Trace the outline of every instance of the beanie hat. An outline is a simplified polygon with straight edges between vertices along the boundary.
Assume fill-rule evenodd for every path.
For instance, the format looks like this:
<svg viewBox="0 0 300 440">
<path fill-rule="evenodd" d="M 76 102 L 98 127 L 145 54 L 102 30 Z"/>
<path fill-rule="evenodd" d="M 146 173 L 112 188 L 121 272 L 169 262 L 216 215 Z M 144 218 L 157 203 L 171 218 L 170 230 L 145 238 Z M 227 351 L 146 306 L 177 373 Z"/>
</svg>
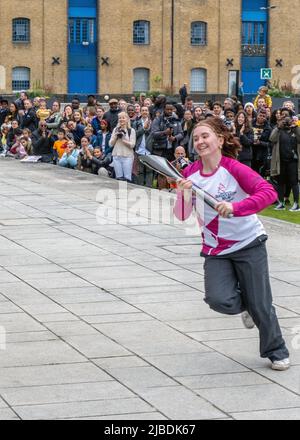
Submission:
<svg viewBox="0 0 300 440">
<path fill-rule="evenodd" d="M 244 109 L 245 109 L 249 106 L 250 106 L 254 109 L 255 109 L 254 104 L 251 102 L 249 102 L 245 104 Z"/>
</svg>

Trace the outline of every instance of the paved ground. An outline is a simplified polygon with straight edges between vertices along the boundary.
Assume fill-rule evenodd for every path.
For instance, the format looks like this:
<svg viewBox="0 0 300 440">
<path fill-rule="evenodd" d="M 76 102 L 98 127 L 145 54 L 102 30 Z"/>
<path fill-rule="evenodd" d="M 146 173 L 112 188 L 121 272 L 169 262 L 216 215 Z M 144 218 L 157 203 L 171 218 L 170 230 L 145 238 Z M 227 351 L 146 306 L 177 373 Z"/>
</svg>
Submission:
<svg viewBox="0 0 300 440">
<path fill-rule="evenodd" d="M 296 419 L 300 419 L 300 336 L 295 333 L 300 331 L 300 227 L 267 220 L 265 224 L 270 235 L 269 247 L 272 282 L 280 322 L 291 352 L 293 368 L 283 373 L 272 372 L 267 361 L 259 358 L 257 331 L 244 329 L 239 317 L 223 317 L 212 312 L 203 302 L 203 275 L 198 236 L 186 234 L 181 225 L 151 225 L 146 217 L 129 215 L 130 225 L 126 224 L 124 198 L 120 197 L 121 224 L 113 224 L 114 209 L 110 208 L 105 215 L 102 204 L 96 203 L 96 192 L 102 188 L 114 188 L 115 182 L 52 166 L 23 164 L 13 160 L 1 159 L 0 168 L 0 325 L 6 332 L 6 350 L 0 350 L 0 419 L 70 419 L 74 418 L 123 419 Z M 0 348 L 4 348 L 4 334 Z"/>
</svg>

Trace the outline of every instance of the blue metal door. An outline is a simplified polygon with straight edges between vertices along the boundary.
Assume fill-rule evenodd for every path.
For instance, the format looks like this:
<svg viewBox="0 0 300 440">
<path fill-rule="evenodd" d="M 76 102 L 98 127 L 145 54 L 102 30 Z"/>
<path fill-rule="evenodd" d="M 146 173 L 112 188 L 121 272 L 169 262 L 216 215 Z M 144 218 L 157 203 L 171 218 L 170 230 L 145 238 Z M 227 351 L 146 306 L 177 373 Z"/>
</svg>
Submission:
<svg viewBox="0 0 300 440">
<path fill-rule="evenodd" d="M 93 18 L 71 17 L 69 19 L 69 59 L 68 88 L 69 93 L 87 94 L 92 93 L 97 93 L 97 47 L 96 20 Z"/>
<path fill-rule="evenodd" d="M 268 67 L 267 50 L 268 38 L 268 11 L 267 13 L 268 0 L 242 0 L 242 34 L 241 57 L 242 73 L 241 78 L 244 83 L 244 92 L 250 94 L 255 94 L 260 86 L 266 83 L 260 79 L 260 69 L 263 68 Z"/>
<path fill-rule="evenodd" d="M 267 22 L 251 21 L 242 22 L 242 80 L 244 83 L 244 87 L 245 93 L 255 94 L 260 86 L 265 84 L 265 81 L 260 79 L 260 73 L 261 69 L 267 67 Z"/>
</svg>

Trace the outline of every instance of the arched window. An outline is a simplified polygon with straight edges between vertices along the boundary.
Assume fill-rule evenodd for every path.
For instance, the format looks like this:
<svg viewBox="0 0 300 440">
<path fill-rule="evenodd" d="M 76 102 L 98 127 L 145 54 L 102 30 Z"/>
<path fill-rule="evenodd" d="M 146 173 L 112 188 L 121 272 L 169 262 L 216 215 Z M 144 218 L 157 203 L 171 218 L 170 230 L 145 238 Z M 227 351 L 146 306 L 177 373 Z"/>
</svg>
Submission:
<svg viewBox="0 0 300 440">
<path fill-rule="evenodd" d="M 149 91 L 150 82 L 149 80 L 150 76 L 150 72 L 149 69 L 145 68 L 137 68 L 133 70 L 133 91 L 136 92 L 145 92 Z"/>
<path fill-rule="evenodd" d="M 150 44 L 150 22 L 148 21 L 140 20 L 138 21 L 134 21 L 133 26 L 133 44 L 142 45 L 146 45 Z"/>
<path fill-rule="evenodd" d="M 208 23 L 199 21 L 197 22 L 193 22 L 191 25 L 191 44 L 194 46 L 202 46 L 207 45 L 207 24 Z"/>
<path fill-rule="evenodd" d="M 30 20 L 26 18 L 14 18 L 12 22 L 12 41 L 15 43 L 29 43 L 30 41 Z"/>
<path fill-rule="evenodd" d="M 30 69 L 26 67 L 14 67 L 12 71 L 12 90 L 15 91 L 27 90 L 30 89 Z"/>
<path fill-rule="evenodd" d="M 206 92 L 207 73 L 206 69 L 200 68 L 196 68 L 191 70 L 191 78 L 190 85 L 191 83 L 190 91 L 199 93 L 199 92 L 203 93 Z"/>
</svg>

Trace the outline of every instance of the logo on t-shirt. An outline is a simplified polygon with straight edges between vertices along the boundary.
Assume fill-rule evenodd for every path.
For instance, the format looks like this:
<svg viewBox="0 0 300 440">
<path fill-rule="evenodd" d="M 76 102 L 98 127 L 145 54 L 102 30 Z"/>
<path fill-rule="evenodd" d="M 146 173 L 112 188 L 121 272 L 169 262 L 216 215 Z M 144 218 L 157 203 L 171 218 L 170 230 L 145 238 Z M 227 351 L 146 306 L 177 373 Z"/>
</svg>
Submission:
<svg viewBox="0 0 300 440">
<path fill-rule="evenodd" d="M 223 201 L 230 202 L 234 200 L 234 196 L 236 195 L 237 191 L 226 191 L 226 186 L 225 188 L 224 184 L 220 183 L 218 187 L 218 192 L 216 196 L 215 197 L 216 199 L 220 199 Z"/>
</svg>

